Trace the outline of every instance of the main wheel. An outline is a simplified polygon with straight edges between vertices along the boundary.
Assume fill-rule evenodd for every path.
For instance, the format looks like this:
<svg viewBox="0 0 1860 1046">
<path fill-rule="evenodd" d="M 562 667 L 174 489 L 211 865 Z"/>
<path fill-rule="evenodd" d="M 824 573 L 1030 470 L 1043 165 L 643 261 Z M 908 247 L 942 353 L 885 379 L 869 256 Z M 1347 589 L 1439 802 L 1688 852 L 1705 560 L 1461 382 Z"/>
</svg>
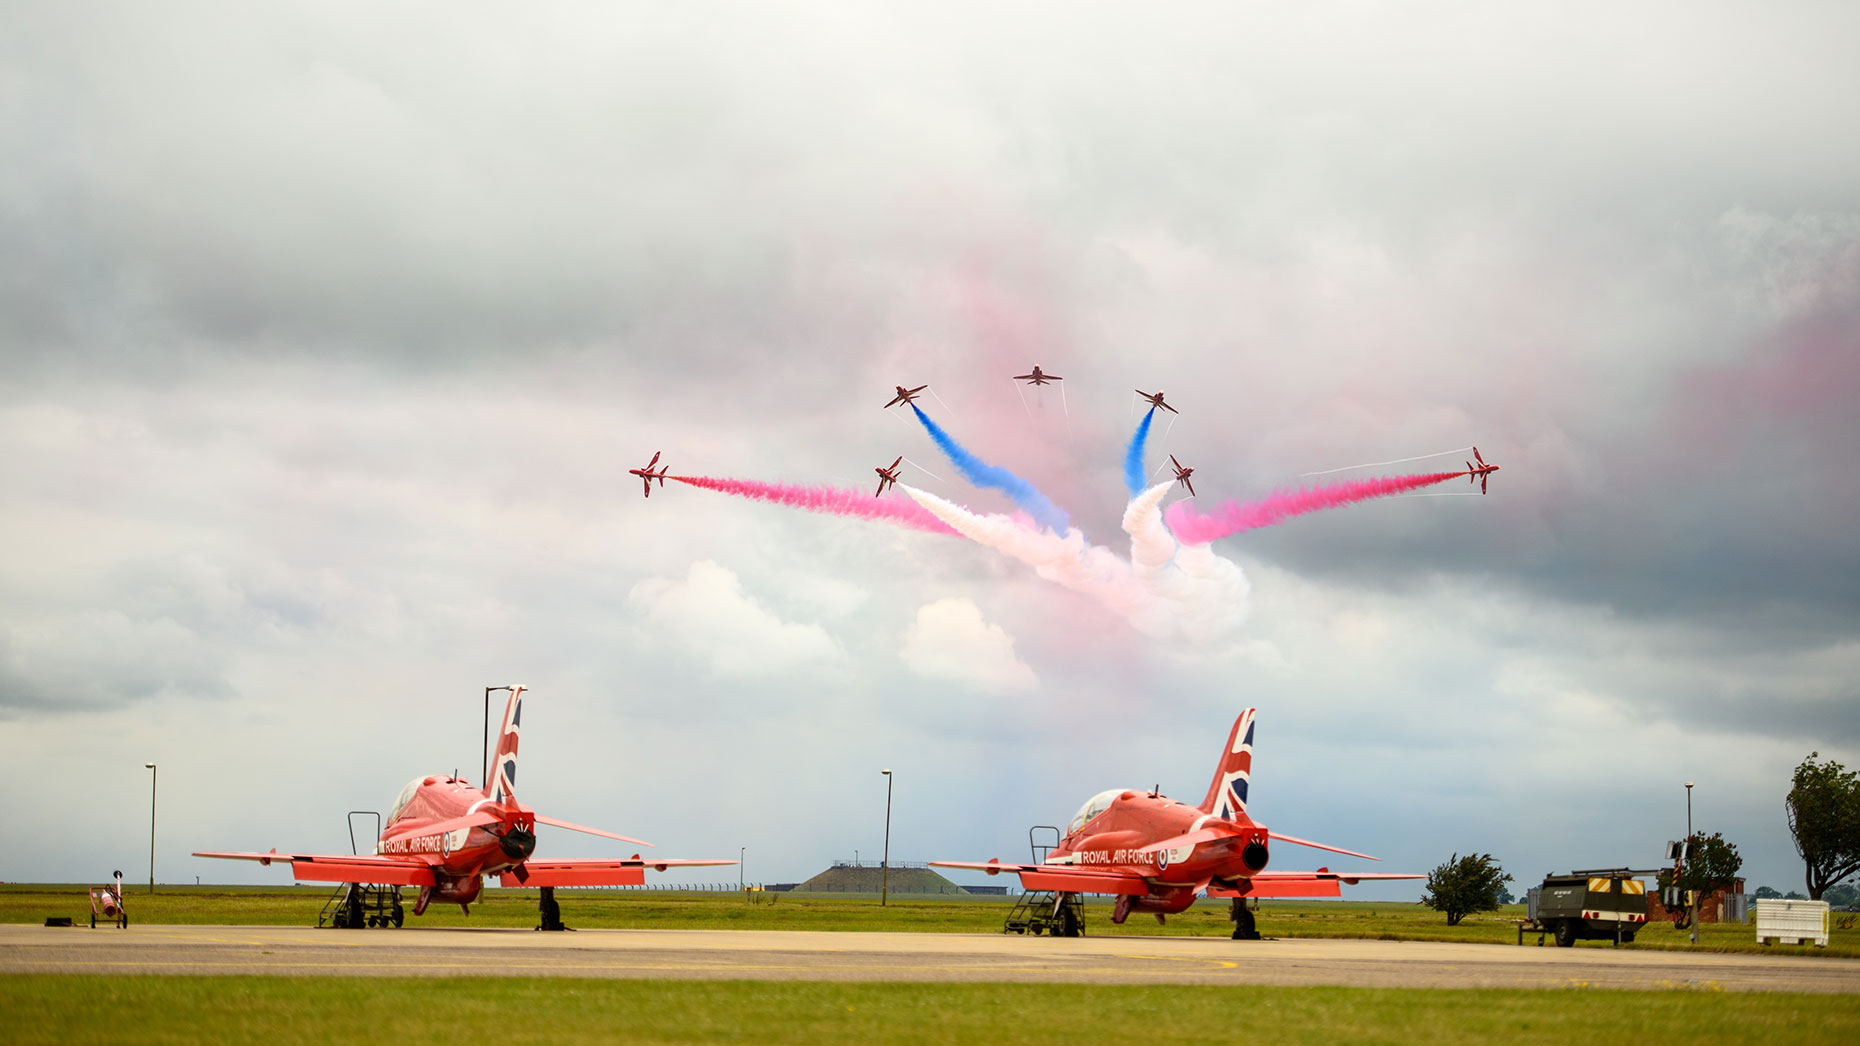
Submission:
<svg viewBox="0 0 1860 1046">
<path fill-rule="evenodd" d="M 1077 916 L 1069 907 L 1062 909 L 1060 920 L 1060 926 L 1055 935 L 1071 938 L 1081 936 L 1081 927 Z"/>
<path fill-rule="evenodd" d="M 1576 940 L 1576 921 L 1571 919 L 1563 919 L 1558 922 L 1555 932 L 1555 942 L 1558 947 L 1572 947 Z"/>
</svg>

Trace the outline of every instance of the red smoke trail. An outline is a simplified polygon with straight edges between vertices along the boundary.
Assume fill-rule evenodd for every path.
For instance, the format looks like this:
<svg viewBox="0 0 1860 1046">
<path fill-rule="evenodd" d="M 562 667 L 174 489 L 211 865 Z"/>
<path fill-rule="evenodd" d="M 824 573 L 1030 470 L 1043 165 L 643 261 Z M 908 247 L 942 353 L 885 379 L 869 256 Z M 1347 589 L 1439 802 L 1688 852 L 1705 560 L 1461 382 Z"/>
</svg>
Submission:
<svg viewBox="0 0 1860 1046">
<path fill-rule="evenodd" d="M 884 521 L 925 531 L 959 536 L 958 532 L 913 501 L 896 498 L 876 498 L 862 492 L 826 486 L 803 486 L 721 478 L 670 475 L 666 478 L 704 489 L 821 513 Z"/>
<path fill-rule="evenodd" d="M 1465 472 L 1438 473 L 1378 478 L 1276 492 L 1260 500 L 1245 503 L 1229 500 L 1208 515 L 1199 514 L 1186 499 L 1174 503 L 1165 512 L 1166 521 L 1178 540 L 1185 544 L 1203 544 L 1244 531 L 1277 524 L 1290 517 L 1379 497 L 1399 494 L 1463 476 Z"/>
</svg>

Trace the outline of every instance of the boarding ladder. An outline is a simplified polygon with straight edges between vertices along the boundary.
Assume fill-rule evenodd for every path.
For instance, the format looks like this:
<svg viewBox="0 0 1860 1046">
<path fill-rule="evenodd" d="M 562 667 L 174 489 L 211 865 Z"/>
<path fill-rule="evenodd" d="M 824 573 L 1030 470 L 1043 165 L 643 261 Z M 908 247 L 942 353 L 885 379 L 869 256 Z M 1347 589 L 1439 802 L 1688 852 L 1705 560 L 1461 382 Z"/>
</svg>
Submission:
<svg viewBox="0 0 1860 1046">
<path fill-rule="evenodd" d="M 1045 890 L 1035 890 L 1024 892 L 1004 922 L 1004 933 L 1028 933 L 1070 937 L 1079 936 L 1083 934 L 1083 906 L 1078 894 Z M 1041 864 L 1059 841 L 1059 832 L 1056 826 L 1034 826 L 1028 831 L 1033 864 Z"/>
<path fill-rule="evenodd" d="M 330 897 L 319 915 L 318 927 L 351 928 L 401 926 L 405 918 L 398 886 L 375 884 L 345 883 Z M 352 819 L 358 815 L 374 817 L 378 825 L 375 838 L 379 838 L 381 817 L 377 811 L 352 811 L 348 814 L 352 851 L 360 855 Z"/>
</svg>

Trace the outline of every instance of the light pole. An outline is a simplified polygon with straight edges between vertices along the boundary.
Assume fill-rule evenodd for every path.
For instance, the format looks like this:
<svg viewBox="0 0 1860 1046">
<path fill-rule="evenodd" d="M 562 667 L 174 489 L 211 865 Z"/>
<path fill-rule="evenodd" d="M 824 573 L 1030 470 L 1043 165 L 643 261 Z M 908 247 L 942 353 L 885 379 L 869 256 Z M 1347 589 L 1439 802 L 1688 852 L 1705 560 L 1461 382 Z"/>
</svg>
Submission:
<svg viewBox="0 0 1860 1046">
<path fill-rule="evenodd" d="M 156 785 L 158 777 L 157 764 L 153 762 L 145 763 L 145 768 L 151 769 L 151 810 L 149 892 L 154 893 L 154 864 L 155 842 L 156 812 Z"/>
<path fill-rule="evenodd" d="M 889 830 L 893 779 L 891 770 L 887 768 L 880 771 L 887 779 L 887 799 L 884 844 L 884 854 L 881 866 L 881 906 L 886 906 L 888 895 L 888 864 Z"/>
<path fill-rule="evenodd" d="M 491 693 L 498 691 L 508 691 L 512 689 L 511 685 L 485 687 L 484 708 L 484 725 L 482 735 L 482 744 L 481 769 L 484 775 L 481 779 L 482 788 L 487 796 L 491 794 L 492 787 L 489 763 L 488 747 L 489 705 Z"/>
<path fill-rule="evenodd" d="M 1692 808 L 1692 790 L 1694 786 L 1694 782 L 1688 781 L 1685 784 L 1687 800 L 1687 840 L 1686 845 L 1687 861 L 1688 865 L 1692 861 L 1693 835 Z M 1698 940 L 1698 905 L 1696 897 L 1690 907 L 1690 942 L 1696 944 Z"/>
<path fill-rule="evenodd" d="M 739 847 L 739 891 L 745 887 L 744 876 L 744 858 L 746 855 L 746 847 Z"/>
</svg>

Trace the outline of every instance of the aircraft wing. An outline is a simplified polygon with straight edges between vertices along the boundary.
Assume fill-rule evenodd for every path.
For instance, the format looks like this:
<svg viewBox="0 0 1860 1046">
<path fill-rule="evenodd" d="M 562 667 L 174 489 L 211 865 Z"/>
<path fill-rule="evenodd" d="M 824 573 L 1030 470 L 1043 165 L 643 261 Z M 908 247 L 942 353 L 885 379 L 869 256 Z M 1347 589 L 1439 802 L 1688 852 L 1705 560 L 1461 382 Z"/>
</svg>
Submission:
<svg viewBox="0 0 1860 1046">
<path fill-rule="evenodd" d="M 500 885 L 507 887 L 555 887 L 621 885 L 638 885 L 643 883 L 645 870 L 664 871 L 669 867 L 718 866 L 734 865 L 739 862 L 720 859 L 662 859 L 644 860 L 636 856 L 629 859 L 594 859 L 528 860 L 523 867 L 527 873 L 521 880 L 512 870 L 500 874 Z"/>
<path fill-rule="evenodd" d="M 1370 855 L 1275 832 L 1268 832 L 1269 837 L 1275 840 L 1287 842 L 1303 846 L 1371 860 L 1381 860 Z"/>
<path fill-rule="evenodd" d="M 278 861 L 289 862 L 296 880 L 418 886 L 435 885 L 431 864 L 419 856 L 400 856 L 280 853 L 274 850 L 266 853 L 246 852 L 195 852 L 192 856 L 223 859 L 254 860 L 266 865 Z"/>
<path fill-rule="evenodd" d="M 1239 888 L 1227 888 L 1209 884 L 1206 895 L 1211 898 L 1256 897 L 1272 898 L 1295 897 L 1341 897 L 1341 884 L 1355 884 L 1364 880 L 1424 879 L 1425 875 L 1405 873 L 1374 873 L 1332 872 L 1327 869 L 1312 871 L 1261 872 L 1241 882 Z"/>
<path fill-rule="evenodd" d="M 1040 864 L 1006 864 L 993 860 L 989 862 L 930 861 L 932 866 L 981 870 L 993 875 L 1008 872 L 1018 875 L 1024 889 L 1084 893 L 1146 895 L 1150 892 L 1148 880 L 1138 874 L 1110 869 L 1089 868 L 1072 865 Z"/>
<path fill-rule="evenodd" d="M 533 815 L 534 822 L 581 833 L 588 834 L 649 847 L 654 845 L 645 841 L 541 815 Z"/>
</svg>

